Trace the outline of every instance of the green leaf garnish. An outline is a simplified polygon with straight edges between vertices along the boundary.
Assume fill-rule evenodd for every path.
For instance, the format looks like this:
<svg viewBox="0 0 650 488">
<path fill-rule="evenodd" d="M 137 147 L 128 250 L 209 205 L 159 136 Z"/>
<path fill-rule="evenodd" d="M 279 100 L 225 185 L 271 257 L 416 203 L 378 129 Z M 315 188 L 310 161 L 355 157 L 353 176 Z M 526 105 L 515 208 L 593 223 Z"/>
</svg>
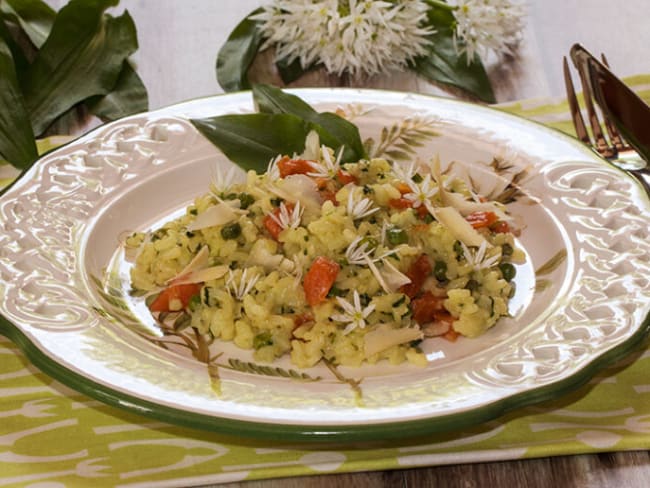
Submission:
<svg viewBox="0 0 650 488">
<path fill-rule="evenodd" d="M 116 18 L 103 15 L 106 8 L 118 4 L 117 0 L 71 0 L 58 14 L 50 33 L 29 70 L 24 91 L 26 104 L 35 134 L 39 135 L 60 115 L 78 103 L 90 97 L 109 93 L 115 85 L 127 57 L 137 49 L 137 38 L 134 24 L 128 12 Z"/>
<path fill-rule="evenodd" d="M 295 59 L 293 62 L 289 63 L 284 59 L 276 61 L 276 67 L 281 78 L 284 84 L 289 84 L 297 80 L 306 73 L 314 69 L 314 66 L 303 69 L 299 59 Z"/>
<path fill-rule="evenodd" d="M 0 16 L 4 19 L 19 25 L 36 48 L 40 48 L 48 37 L 56 16 L 56 12 L 42 0 L 4 0 L 0 2 Z"/>
<path fill-rule="evenodd" d="M 0 35 L 0 107 L 4 107 L 0 112 L 0 155 L 5 159 L 18 168 L 26 168 L 37 156 L 37 151 L 31 126 L 22 95 L 19 88 L 12 55 L 10 50 L 4 39 Z"/>
<path fill-rule="evenodd" d="M 418 58 L 412 67 L 418 74 L 434 83 L 438 83 L 459 89 L 487 103 L 495 103 L 496 100 L 484 66 L 478 56 L 474 57 L 470 65 L 465 54 L 459 56 L 454 44 L 452 27 L 455 20 L 451 10 L 440 8 L 431 8 L 428 12 L 429 23 L 436 28 L 436 33 L 430 37 L 429 55 Z"/>
<path fill-rule="evenodd" d="M 286 93 L 274 86 L 263 84 L 253 85 L 253 97 L 259 108 L 260 112 L 273 113 L 287 113 L 296 115 L 315 125 L 315 129 L 319 134 L 321 142 L 327 146 L 334 148 L 337 152 L 342 146 L 343 150 L 342 161 L 346 162 L 359 160 L 367 156 L 357 126 L 337 115 L 329 112 L 319 113 L 308 104 L 297 96 Z"/>
<path fill-rule="evenodd" d="M 127 59 L 124 63 L 116 83 L 111 92 L 106 95 L 93 97 L 84 102 L 92 113 L 103 120 L 115 120 L 134 113 L 146 111 L 148 108 L 148 96 L 147 91 L 142 81 Z"/>
<path fill-rule="evenodd" d="M 304 150 L 304 142 L 309 131 L 313 129 L 313 125 L 301 118 L 291 114 L 279 114 L 257 113 L 255 114 L 227 115 L 201 119 L 191 119 L 192 123 L 203 135 L 220 149 L 231 160 L 246 170 L 253 170 L 261 174 L 265 171 L 270 160 L 274 158 L 279 154 L 288 154 L 299 153 Z"/>
<path fill-rule="evenodd" d="M 33 138 L 43 136 L 46 130 L 56 131 L 60 134 L 72 133 L 82 127 L 89 112 L 106 121 L 148 109 L 147 93 L 143 83 L 127 59 L 138 48 L 135 26 L 127 11 L 117 18 L 107 14 L 105 10 L 118 4 L 120 0 L 70 0 L 58 13 L 41 0 L 0 0 L 0 41 L 1 45 L 0 104 L 11 109 L 0 114 L 0 165 L 8 162 L 22 169 L 27 168 L 37 157 L 38 147 Z"/>
<path fill-rule="evenodd" d="M 225 92 L 237 91 L 250 88 L 250 84 L 247 77 L 247 72 L 257 53 L 263 38 L 258 28 L 258 22 L 250 18 L 262 10 L 256 9 L 240 22 L 232 32 L 218 53 L 216 65 L 216 73 L 219 84 Z"/>
<path fill-rule="evenodd" d="M 258 114 L 227 115 L 191 120 L 193 124 L 205 137 L 222 150 L 229 159 L 245 169 L 261 173 L 265 171 L 270 160 L 279 155 L 291 155 L 302 152 L 307 134 L 313 130 L 317 132 L 322 143 L 338 151 L 343 150 L 342 161 L 356 161 L 365 157 L 365 152 L 358 129 L 355 125 L 333 113 L 319 113 L 297 96 L 288 94 L 277 88 L 267 85 L 254 85 L 253 90 L 254 99 L 260 110 Z"/>
</svg>

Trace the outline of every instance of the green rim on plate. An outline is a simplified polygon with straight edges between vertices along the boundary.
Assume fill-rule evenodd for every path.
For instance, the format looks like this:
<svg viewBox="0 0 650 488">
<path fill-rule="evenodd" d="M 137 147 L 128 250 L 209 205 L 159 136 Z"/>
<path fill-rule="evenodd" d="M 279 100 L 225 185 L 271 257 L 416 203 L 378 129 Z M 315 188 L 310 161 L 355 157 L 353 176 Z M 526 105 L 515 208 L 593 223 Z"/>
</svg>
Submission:
<svg viewBox="0 0 650 488">
<path fill-rule="evenodd" d="M 405 439 L 467 428 L 499 417 L 515 409 L 560 397 L 584 385 L 600 370 L 631 353 L 645 341 L 650 330 L 650 294 L 644 274 L 650 252 L 643 216 L 650 210 L 650 200 L 636 180 L 592 154 L 576 140 L 538 124 L 488 108 L 432 97 L 376 90 L 310 89 L 294 91 L 311 103 L 328 110 L 339 107 L 359 124 L 363 137 L 377 137 L 385 128 L 405 122 L 427 124 L 439 135 L 412 149 L 416 155 L 439 153 L 445 165 L 458 160 L 469 165 L 485 186 L 519 174 L 521 198 L 511 204 L 513 213 L 521 213 L 529 224 L 520 237 L 531 261 L 519 308 L 505 324 L 498 324 L 481 338 L 455 345 L 435 343 L 431 347 L 445 358 L 422 369 L 399 370 L 384 364 L 346 373 L 351 378 L 362 375 L 363 403 L 356 402 L 348 384 L 325 375 L 326 368 L 314 370 L 326 379 L 309 385 L 263 374 L 224 369 L 221 393 L 213 391 L 203 363 L 160 348 L 135 331 L 140 317 L 124 282 L 112 296 L 98 278 L 121 256 L 118 235 L 125 230 L 152 226 L 187 205 L 209 178 L 208 162 L 229 163 L 191 127 L 187 119 L 252 110 L 248 92 L 196 100 L 110 123 L 46 155 L 4 192 L 0 204 L 1 243 L 6 251 L 0 264 L 0 275 L 5 277 L 0 305 L 0 332 L 17 344 L 31 362 L 56 380 L 102 402 L 169 423 L 236 436 L 287 441 L 340 443 Z M 496 154 L 512 165 L 497 175 L 490 165 Z"/>
</svg>

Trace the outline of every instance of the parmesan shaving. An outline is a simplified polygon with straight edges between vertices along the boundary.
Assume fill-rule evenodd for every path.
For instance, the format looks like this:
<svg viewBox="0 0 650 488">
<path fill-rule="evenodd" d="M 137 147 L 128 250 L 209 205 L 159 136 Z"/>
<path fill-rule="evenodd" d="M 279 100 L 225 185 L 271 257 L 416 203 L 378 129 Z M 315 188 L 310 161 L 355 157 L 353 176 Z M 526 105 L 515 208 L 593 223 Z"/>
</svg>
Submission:
<svg viewBox="0 0 650 488">
<path fill-rule="evenodd" d="M 219 265 L 211 267 L 195 270 L 177 279 L 173 280 L 172 284 L 177 285 L 195 283 L 201 283 L 221 278 L 229 271 L 229 267 L 225 265 Z"/>
<path fill-rule="evenodd" d="M 483 243 L 487 243 L 486 239 L 464 219 L 462 215 L 453 207 L 442 207 L 435 209 L 434 217 L 451 232 L 454 237 L 468 246 L 473 246 L 480 247 Z M 490 246 L 489 242 L 487 245 Z"/>
<path fill-rule="evenodd" d="M 364 337 L 364 346 L 365 356 L 368 357 L 381 352 L 391 347 L 423 338 L 423 333 L 415 327 L 411 327 L 395 329 L 388 324 L 379 324 L 376 329 L 368 332 Z"/>
<path fill-rule="evenodd" d="M 239 217 L 239 213 L 232 206 L 225 202 L 221 202 L 214 206 L 210 207 L 198 215 L 196 219 L 187 226 L 187 231 L 194 231 L 206 228 L 229 223 L 235 220 Z"/>
<path fill-rule="evenodd" d="M 202 247 L 194 258 L 187 264 L 185 268 L 181 271 L 174 277 L 167 281 L 167 283 L 177 282 L 177 281 L 182 279 L 193 271 L 207 267 L 209 258 L 209 248 L 207 245 Z"/>
</svg>

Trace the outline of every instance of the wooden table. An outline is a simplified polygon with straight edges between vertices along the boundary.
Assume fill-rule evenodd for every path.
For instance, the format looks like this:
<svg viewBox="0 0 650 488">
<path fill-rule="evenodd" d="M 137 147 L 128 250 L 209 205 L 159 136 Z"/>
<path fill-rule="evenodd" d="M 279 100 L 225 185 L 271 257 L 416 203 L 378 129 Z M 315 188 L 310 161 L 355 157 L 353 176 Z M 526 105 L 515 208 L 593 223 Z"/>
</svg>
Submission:
<svg viewBox="0 0 650 488">
<path fill-rule="evenodd" d="M 650 30 L 647 25 L 650 4 L 649 0 L 628 0 L 621 2 L 606 0 L 529 0 L 529 22 L 524 41 L 513 61 L 491 66 L 490 71 L 499 101 L 543 97 L 563 97 L 561 60 L 574 42 L 580 42 L 594 53 L 605 52 L 614 71 L 623 76 L 650 72 L 650 56 L 646 53 L 650 42 Z M 139 71 L 149 91 L 151 109 L 193 98 L 220 93 L 214 70 L 216 53 L 236 23 L 264 1 L 256 0 L 192 0 L 185 2 L 174 0 L 123 0 L 117 10 L 128 9 L 136 22 L 141 47 L 134 57 Z M 428 486 L 463 487 L 501 486 L 554 487 L 641 487 L 650 484 L 650 458 L 647 451 L 583 455 L 520 461 L 457 465 L 393 471 L 321 476 L 226 484 L 221 486 L 255 488 L 295 487 L 308 488 L 337 486 L 364 487 L 424 487 Z M 49 0 L 50 5 L 59 8 L 66 0 Z M 419 85 L 420 90 L 429 91 L 430 87 Z"/>
</svg>

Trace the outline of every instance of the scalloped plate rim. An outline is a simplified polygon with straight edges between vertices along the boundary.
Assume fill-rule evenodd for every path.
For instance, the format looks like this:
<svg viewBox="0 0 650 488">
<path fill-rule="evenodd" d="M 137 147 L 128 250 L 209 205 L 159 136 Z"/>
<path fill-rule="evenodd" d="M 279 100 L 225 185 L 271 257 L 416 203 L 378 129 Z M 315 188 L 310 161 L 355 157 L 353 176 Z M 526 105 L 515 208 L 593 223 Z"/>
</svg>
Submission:
<svg viewBox="0 0 650 488">
<path fill-rule="evenodd" d="M 650 315 L 646 317 L 633 334 L 623 342 L 593 358 L 580 369 L 564 379 L 502 398 L 486 405 L 444 416 L 434 416 L 416 420 L 353 425 L 347 424 L 343 426 L 269 423 L 234 420 L 224 417 L 212 416 L 161 405 L 125 394 L 87 378 L 53 360 L 23 333 L 19 326 L 13 324 L 4 317 L 0 315 L 0 331 L 14 342 L 35 365 L 54 378 L 81 392 L 114 406 L 179 425 L 237 435 L 243 434 L 256 438 L 269 438 L 281 434 L 285 440 L 342 442 L 376 440 L 410 437 L 468 427 L 497 418 L 512 410 L 558 397 L 586 383 L 600 370 L 629 354 L 644 342 L 650 332 Z M 535 122 L 498 111 L 504 118 L 512 117 L 554 133 L 582 149 L 596 162 L 608 164 L 568 135 Z M 212 97 L 205 97 L 171 106 L 180 109 Z M 335 92 L 339 89 L 297 89 L 290 92 Z M 397 96 L 410 96 L 437 99 L 429 96 L 386 91 Z M 88 140 L 101 126 L 62 147 L 80 140 Z M 36 169 L 32 168 L 22 173 L 14 184 Z M 147 113 L 152 114 L 163 113 L 171 107 L 166 107 Z M 367 90 L 349 89 L 356 92 L 373 93 L 380 90 Z M 1 195 L 11 188 L 13 184 L 2 190 Z M 460 104 L 466 102 L 442 100 Z M 484 107 L 487 111 L 496 112 L 492 109 Z M 237 95 L 247 95 L 246 91 Z M 217 97 L 230 96 L 226 94 Z"/>
</svg>

